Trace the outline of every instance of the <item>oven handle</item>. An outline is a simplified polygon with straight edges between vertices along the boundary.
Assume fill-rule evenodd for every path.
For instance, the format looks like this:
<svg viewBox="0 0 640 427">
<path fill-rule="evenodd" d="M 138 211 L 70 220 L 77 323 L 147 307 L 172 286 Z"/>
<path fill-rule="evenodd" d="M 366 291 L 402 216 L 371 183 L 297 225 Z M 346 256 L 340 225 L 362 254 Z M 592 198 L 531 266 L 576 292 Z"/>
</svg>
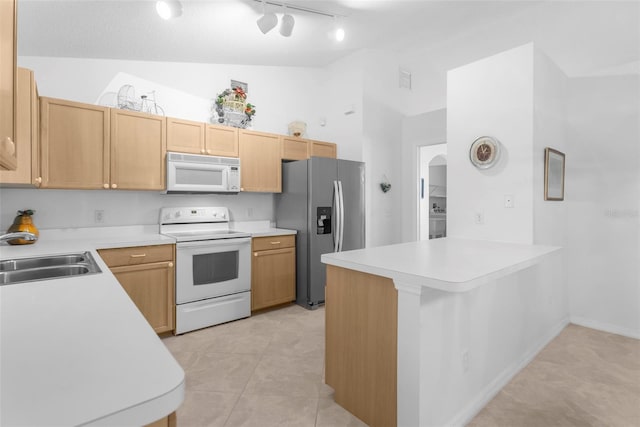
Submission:
<svg viewBox="0 0 640 427">
<path fill-rule="evenodd" d="M 248 237 L 246 238 L 241 238 L 219 239 L 209 240 L 203 241 L 183 242 L 179 242 L 175 245 L 178 249 L 199 248 L 209 246 L 213 247 L 228 246 L 233 246 L 246 244 L 250 244 L 252 238 Z"/>
</svg>

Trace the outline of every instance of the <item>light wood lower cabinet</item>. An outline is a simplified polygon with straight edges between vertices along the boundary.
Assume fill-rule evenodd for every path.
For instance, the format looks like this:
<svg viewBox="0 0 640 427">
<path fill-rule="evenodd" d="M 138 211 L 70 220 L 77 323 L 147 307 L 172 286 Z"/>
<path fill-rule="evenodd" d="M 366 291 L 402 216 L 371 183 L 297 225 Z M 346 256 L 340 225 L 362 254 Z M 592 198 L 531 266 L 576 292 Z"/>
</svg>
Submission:
<svg viewBox="0 0 640 427">
<path fill-rule="evenodd" d="M 252 282 L 251 307 L 252 311 L 258 310 L 285 303 L 295 301 L 296 275 L 295 235 L 291 235 L 281 236 L 259 237 L 252 239 Z"/>
<path fill-rule="evenodd" d="M 281 135 L 253 131 L 239 130 L 239 142 L 241 166 L 241 191 L 252 192 L 265 192 L 278 193 L 282 191 L 281 174 L 282 176 L 281 163 Z"/>
<path fill-rule="evenodd" d="M 144 316 L 157 333 L 169 332 L 175 330 L 175 245 L 159 245 L 98 250 L 100 255 L 116 278 Z"/>
<path fill-rule="evenodd" d="M 168 416 L 156 421 L 156 422 L 146 425 L 145 427 L 176 427 L 177 423 L 176 416 L 176 412 L 174 412 L 169 415 Z"/>
<path fill-rule="evenodd" d="M 39 173 L 38 160 L 38 94 L 33 71 L 23 68 L 18 68 L 16 89 L 17 95 L 16 104 L 16 136 L 17 164 L 15 170 L 0 170 L 0 183 L 24 186 L 32 186 Z"/>
<path fill-rule="evenodd" d="M 335 390 L 334 401 L 372 427 L 395 427 L 397 423 L 397 306 L 398 294 L 391 279 L 329 265 L 327 269 L 325 315 L 326 332 L 325 359 L 325 382 Z"/>
</svg>

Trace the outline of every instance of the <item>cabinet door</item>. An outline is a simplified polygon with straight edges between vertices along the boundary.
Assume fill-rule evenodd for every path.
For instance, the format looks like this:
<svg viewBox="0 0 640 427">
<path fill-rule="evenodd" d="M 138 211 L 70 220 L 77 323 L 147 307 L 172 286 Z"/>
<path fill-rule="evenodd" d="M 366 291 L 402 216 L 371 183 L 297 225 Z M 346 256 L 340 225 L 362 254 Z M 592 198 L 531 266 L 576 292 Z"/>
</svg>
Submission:
<svg viewBox="0 0 640 427">
<path fill-rule="evenodd" d="M 282 142 L 282 156 L 281 156 L 283 160 L 303 160 L 309 158 L 309 141 L 300 138 L 290 137 L 283 137 Z"/>
<path fill-rule="evenodd" d="M 110 268 L 113 274 L 152 327 L 158 333 L 171 331 L 175 329 L 174 312 L 175 308 L 174 291 L 174 262 L 162 262 Z"/>
<path fill-rule="evenodd" d="M 230 157 L 238 157 L 239 153 L 238 142 L 238 129 L 232 127 L 212 125 L 207 125 L 205 138 L 206 144 L 206 154 Z"/>
<path fill-rule="evenodd" d="M 16 166 L 15 144 L 16 140 L 15 129 L 15 95 L 16 73 L 16 0 L 0 0 L 0 7 L 0 169 L 14 170 Z"/>
<path fill-rule="evenodd" d="M 5 184 L 18 184 L 31 185 L 37 177 L 36 173 L 39 173 L 37 151 L 38 129 L 38 100 L 37 91 L 33 74 L 33 71 L 23 68 L 18 68 L 17 82 L 16 89 L 17 94 L 16 105 L 16 140 L 20 142 L 16 145 L 17 155 L 17 165 L 14 171 L 0 170 L 0 183 Z"/>
<path fill-rule="evenodd" d="M 239 139 L 241 166 L 241 191 L 256 192 L 281 192 L 281 140 L 279 135 L 251 131 L 239 130 Z"/>
<path fill-rule="evenodd" d="M 166 151 L 166 117 L 116 109 L 111 109 L 111 188 L 116 189 L 139 190 L 161 190 L 165 188 L 165 165 L 164 158 Z"/>
<path fill-rule="evenodd" d="M 105 188 L 110 181 L 109 170 L 109 108 L 50 98 L 40 98 L 40 114 L 41 120 L 40 137 L 41 188 L 90 189 Z"/>
<path fill-rule="evenodd" d="M 311 141 L 311 145 L 310 154 L 311 157 L 320 157 L 337 158 L 337 148 L 336 144 L 326 142 L 316 141 Z"/>
<path fill-rule="evenodd" d="M 167 151 L 171 151 L 196 154 L 205 154 L 205 124 L 200 122 L 195 122 L 167 117 Z"/>
<path fill-rule="evenodd" d="M 257 251 L 253 252 L 252 272 L 252 310 L 257 310 L 268 307 L 293 301 L 295 300 L 295 248 L 285 248 L 281 249 L 262 251 Z"/>
</svg>

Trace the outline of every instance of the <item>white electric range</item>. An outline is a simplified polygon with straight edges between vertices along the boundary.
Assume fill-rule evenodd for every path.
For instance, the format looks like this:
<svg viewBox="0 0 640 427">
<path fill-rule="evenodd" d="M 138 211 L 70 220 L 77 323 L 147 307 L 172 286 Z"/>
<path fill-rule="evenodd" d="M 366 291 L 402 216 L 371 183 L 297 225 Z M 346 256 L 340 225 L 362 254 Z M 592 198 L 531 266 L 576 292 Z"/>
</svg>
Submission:
<svg viewBox="0 0 640 427">
<path fill-rule="evenodd" d="M 160 233 L 176 239 L 176 335 L 202 328 L 250 316 L 251 302 L 251 234 L 229 229 L 229 213 L 227 207 L 179 207 L 177 208 L 162 208 L 160 212 Z"/>
</svg>

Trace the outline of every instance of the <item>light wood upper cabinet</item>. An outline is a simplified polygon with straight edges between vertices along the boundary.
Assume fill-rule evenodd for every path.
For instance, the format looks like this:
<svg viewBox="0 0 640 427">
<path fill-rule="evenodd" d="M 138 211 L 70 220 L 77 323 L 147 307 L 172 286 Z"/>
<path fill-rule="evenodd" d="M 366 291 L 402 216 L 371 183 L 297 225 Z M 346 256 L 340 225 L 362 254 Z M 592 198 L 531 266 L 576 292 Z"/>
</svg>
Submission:
<svg viewBox="0 0 640 427">
<path fill-rule="evenodd" d="M 251 307 L 252 311 L 294 301 L 296 297 L 296 270 L 295 235 L 284 235 L 280 236 L 258 237 L 252 239 L 252 280 Z"/>
<path fill-rule="evenodd" d="M 282 137 L 282 160 L 303 160 L 309 158 L 310 146 L 309 141 L 305 139 L 294 137 Z"/>
<path fill-rule="evenodd" d="M 319 141 L 310 141 L 311 146 L 310 147 L 310 157 L 320 157 L 337 158 L 337 148 L 336 144 L 332 143 L 325 142 Z"/>
<path fill-rule="evenodd" d="M 213 155 L 229 157 L 239 157 L 239 133 L 237 128 L 218 125 L 210 125 L 210 124 L 206 126 L 206 132 L 205 136 L 206 148 L 205 153 L 209 155 Z"/>
<path fill-rule="evenodd" d="M 109 187 L 110 173 L 109 108 L 50 98 L 40 97 L 40 162 L 41 174 L 38 179 L 42 188 L 82 189 L 96 189 Z"/>
<path fill-rule="evenodd" d="M 167 151 L 171 151 L 196 154 L 206 154 L 205 147 L 205 123 L 185 120 L 167 117 Z"/>
<path fill-rule="evenodd" d="M 33 71 L 23 68 L 18 68 L 18 78 L 16 87 L 17 97 L 16 120 L 16 140 L 21 142 L 16 145 L 17 155 L 17 165 L 15 170 L 0 170 L 0 183 L 15 185 L 33 185 L 39 173 L 38 161 L 38 96 Z"/>
<path fill-rule="evenodd" d="M 98 250 L 99 253 L 118 281 L 147 320 L 158 334 L 175 330 L 175 269 L 175 245 L 158 245 Z"/>
<path fill-rule="evenodd" d="M 269 192 L 274 193 L 281 192 L 281 136 L 279 135 L 245 130 L 239 130 L 239 142 L 241 166 L 241 191 L 254 192 Z"/>
<path fill-rule="evenodd" d="M 117 109 L 111 109 L 111 189 L 140 190 L 161 190 L 165 188 L 165 167 L 164 157 L 166 150 L 166 117 Z"/>
<path fill-rule="evenodd" d="M 17 166 L 17 157 L 15 120 L 16 116 L 16 99 L 15 95 L 16 83 L 16 0 L 0 0 L 0 169 L 15 170 Z"/>
<path fill-rule="evenodd" d="M 300 160 L 307 159 L 311 157 L 322 157 L 337 158 L 337 146 L 333 143 L 310 140 L 297 137 L 283 137 L 282 142 L 282 160 Z"/>
<path fill-rule="evenodd" d="M 204 123 L 172 118 L 167 118 L 167 150 L 172 151 L 186 153 L 221 156 L 228 157 L 238 157 L 239 153 L 238 144 L 238 129 L 226 126 L 212 125 Z"/>
</svg>

